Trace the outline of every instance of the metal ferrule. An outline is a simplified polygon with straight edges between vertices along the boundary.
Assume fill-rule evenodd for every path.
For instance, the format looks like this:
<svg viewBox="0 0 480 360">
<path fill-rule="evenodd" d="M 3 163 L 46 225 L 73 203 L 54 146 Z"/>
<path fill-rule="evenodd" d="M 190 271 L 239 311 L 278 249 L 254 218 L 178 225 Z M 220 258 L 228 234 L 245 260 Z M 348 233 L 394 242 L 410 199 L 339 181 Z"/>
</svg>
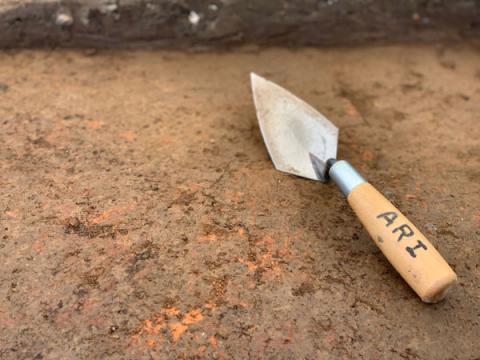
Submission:
<svg viewBox="0 0 480 360">
<path fill-rule="evenodd" d="M 329 175 L 331 179 L 335 182 L 343 194 L 347 197 L 353 189 L 357 186 L 366 182 L 366 180 L 356 171 L 354 167 L 344 160 L 340 160 L 335 162 L 329 169 Z"/>
</svg>

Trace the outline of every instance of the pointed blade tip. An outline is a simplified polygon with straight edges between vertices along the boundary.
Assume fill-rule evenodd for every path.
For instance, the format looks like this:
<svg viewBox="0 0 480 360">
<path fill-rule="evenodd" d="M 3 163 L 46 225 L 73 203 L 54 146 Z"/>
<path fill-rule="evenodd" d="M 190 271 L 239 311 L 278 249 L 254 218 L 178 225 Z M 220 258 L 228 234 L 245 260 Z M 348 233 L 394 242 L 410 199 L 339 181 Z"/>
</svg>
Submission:
<svg viewBox="0 0 480 360">
<path fill-rule="evenodd" d="M 250 77 L 252 90 L 254 93 L 256 89 L 260 84 L 261 83 L 266 83 L 267 81 L 266 79 L 253 72 L 250 72 Z"/>
<path fill-rule="evenodd" d="M 250 72 L 250 76 L 252 83 L 255 79 L 259 78 L 257 79 L 264 79 L 256 73 L 254 72 Z"/>
</svg>

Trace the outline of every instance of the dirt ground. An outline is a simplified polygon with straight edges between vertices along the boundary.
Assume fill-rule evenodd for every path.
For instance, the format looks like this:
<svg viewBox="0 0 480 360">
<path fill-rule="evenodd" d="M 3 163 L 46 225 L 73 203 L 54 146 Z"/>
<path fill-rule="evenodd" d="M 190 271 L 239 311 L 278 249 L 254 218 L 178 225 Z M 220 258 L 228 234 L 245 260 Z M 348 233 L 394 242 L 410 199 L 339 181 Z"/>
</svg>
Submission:
<svg viewBox="0 0 480 360">
<path fill-rule="evenodd" d="M 466 46 L 398 46 L 349 49 L 295 50 L 246 48 L 226 53 L 190 54 L 160 51 L 25 51 L 0 53 L 0 327 L 0 358 L 5 359 L 257 359 L 476 359 L 480 358 L 480 50 Z M 459 284 L 442 304 L 423 305 L 383 257 L 333 184 L 322 184 L 275 172 L 259 133 L 249 87 L 250 70 L 284 85 L 319 109 L 340 127 L 339 158 L 346 158 L 418 225 L 445 257 L 459 275 Z"/>
</svg>

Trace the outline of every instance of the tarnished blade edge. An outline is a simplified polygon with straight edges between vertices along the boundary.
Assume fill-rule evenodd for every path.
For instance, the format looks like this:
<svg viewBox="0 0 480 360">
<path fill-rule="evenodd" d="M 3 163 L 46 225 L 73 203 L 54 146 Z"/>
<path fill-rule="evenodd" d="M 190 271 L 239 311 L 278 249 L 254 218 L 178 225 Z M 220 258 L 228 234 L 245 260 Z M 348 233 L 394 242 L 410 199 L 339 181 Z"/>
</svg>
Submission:
<svg viewBox="0 0 480 360">
<path fill-rule="evenodd" d="M 318 179 L 322 182 L 327 182 L 328 178 L 327 169 L 327 162 L 321 161 L 318 157 L 311 153 L 309 153 L 310 161 L 311 159 L 312 166 Z"/>
</svg>

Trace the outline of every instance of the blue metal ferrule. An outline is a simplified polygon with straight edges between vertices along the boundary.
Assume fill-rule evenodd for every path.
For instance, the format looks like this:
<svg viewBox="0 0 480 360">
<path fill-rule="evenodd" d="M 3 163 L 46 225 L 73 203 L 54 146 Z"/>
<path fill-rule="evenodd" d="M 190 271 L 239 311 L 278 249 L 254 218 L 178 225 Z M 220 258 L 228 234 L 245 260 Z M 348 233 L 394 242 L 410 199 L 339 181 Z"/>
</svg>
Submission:
<svg viewBox="0 0 480 360">
<path fill-rule="evenodd" d="M 353 189 L 357 186 L 366 182 L 366 180 L 356 171 L 354 167 L 344 160 L 340 160 L 335 162 L 329 169 L 329 176 L 337 185 L 343 194 L 347 197 Z"/>
</svg>

